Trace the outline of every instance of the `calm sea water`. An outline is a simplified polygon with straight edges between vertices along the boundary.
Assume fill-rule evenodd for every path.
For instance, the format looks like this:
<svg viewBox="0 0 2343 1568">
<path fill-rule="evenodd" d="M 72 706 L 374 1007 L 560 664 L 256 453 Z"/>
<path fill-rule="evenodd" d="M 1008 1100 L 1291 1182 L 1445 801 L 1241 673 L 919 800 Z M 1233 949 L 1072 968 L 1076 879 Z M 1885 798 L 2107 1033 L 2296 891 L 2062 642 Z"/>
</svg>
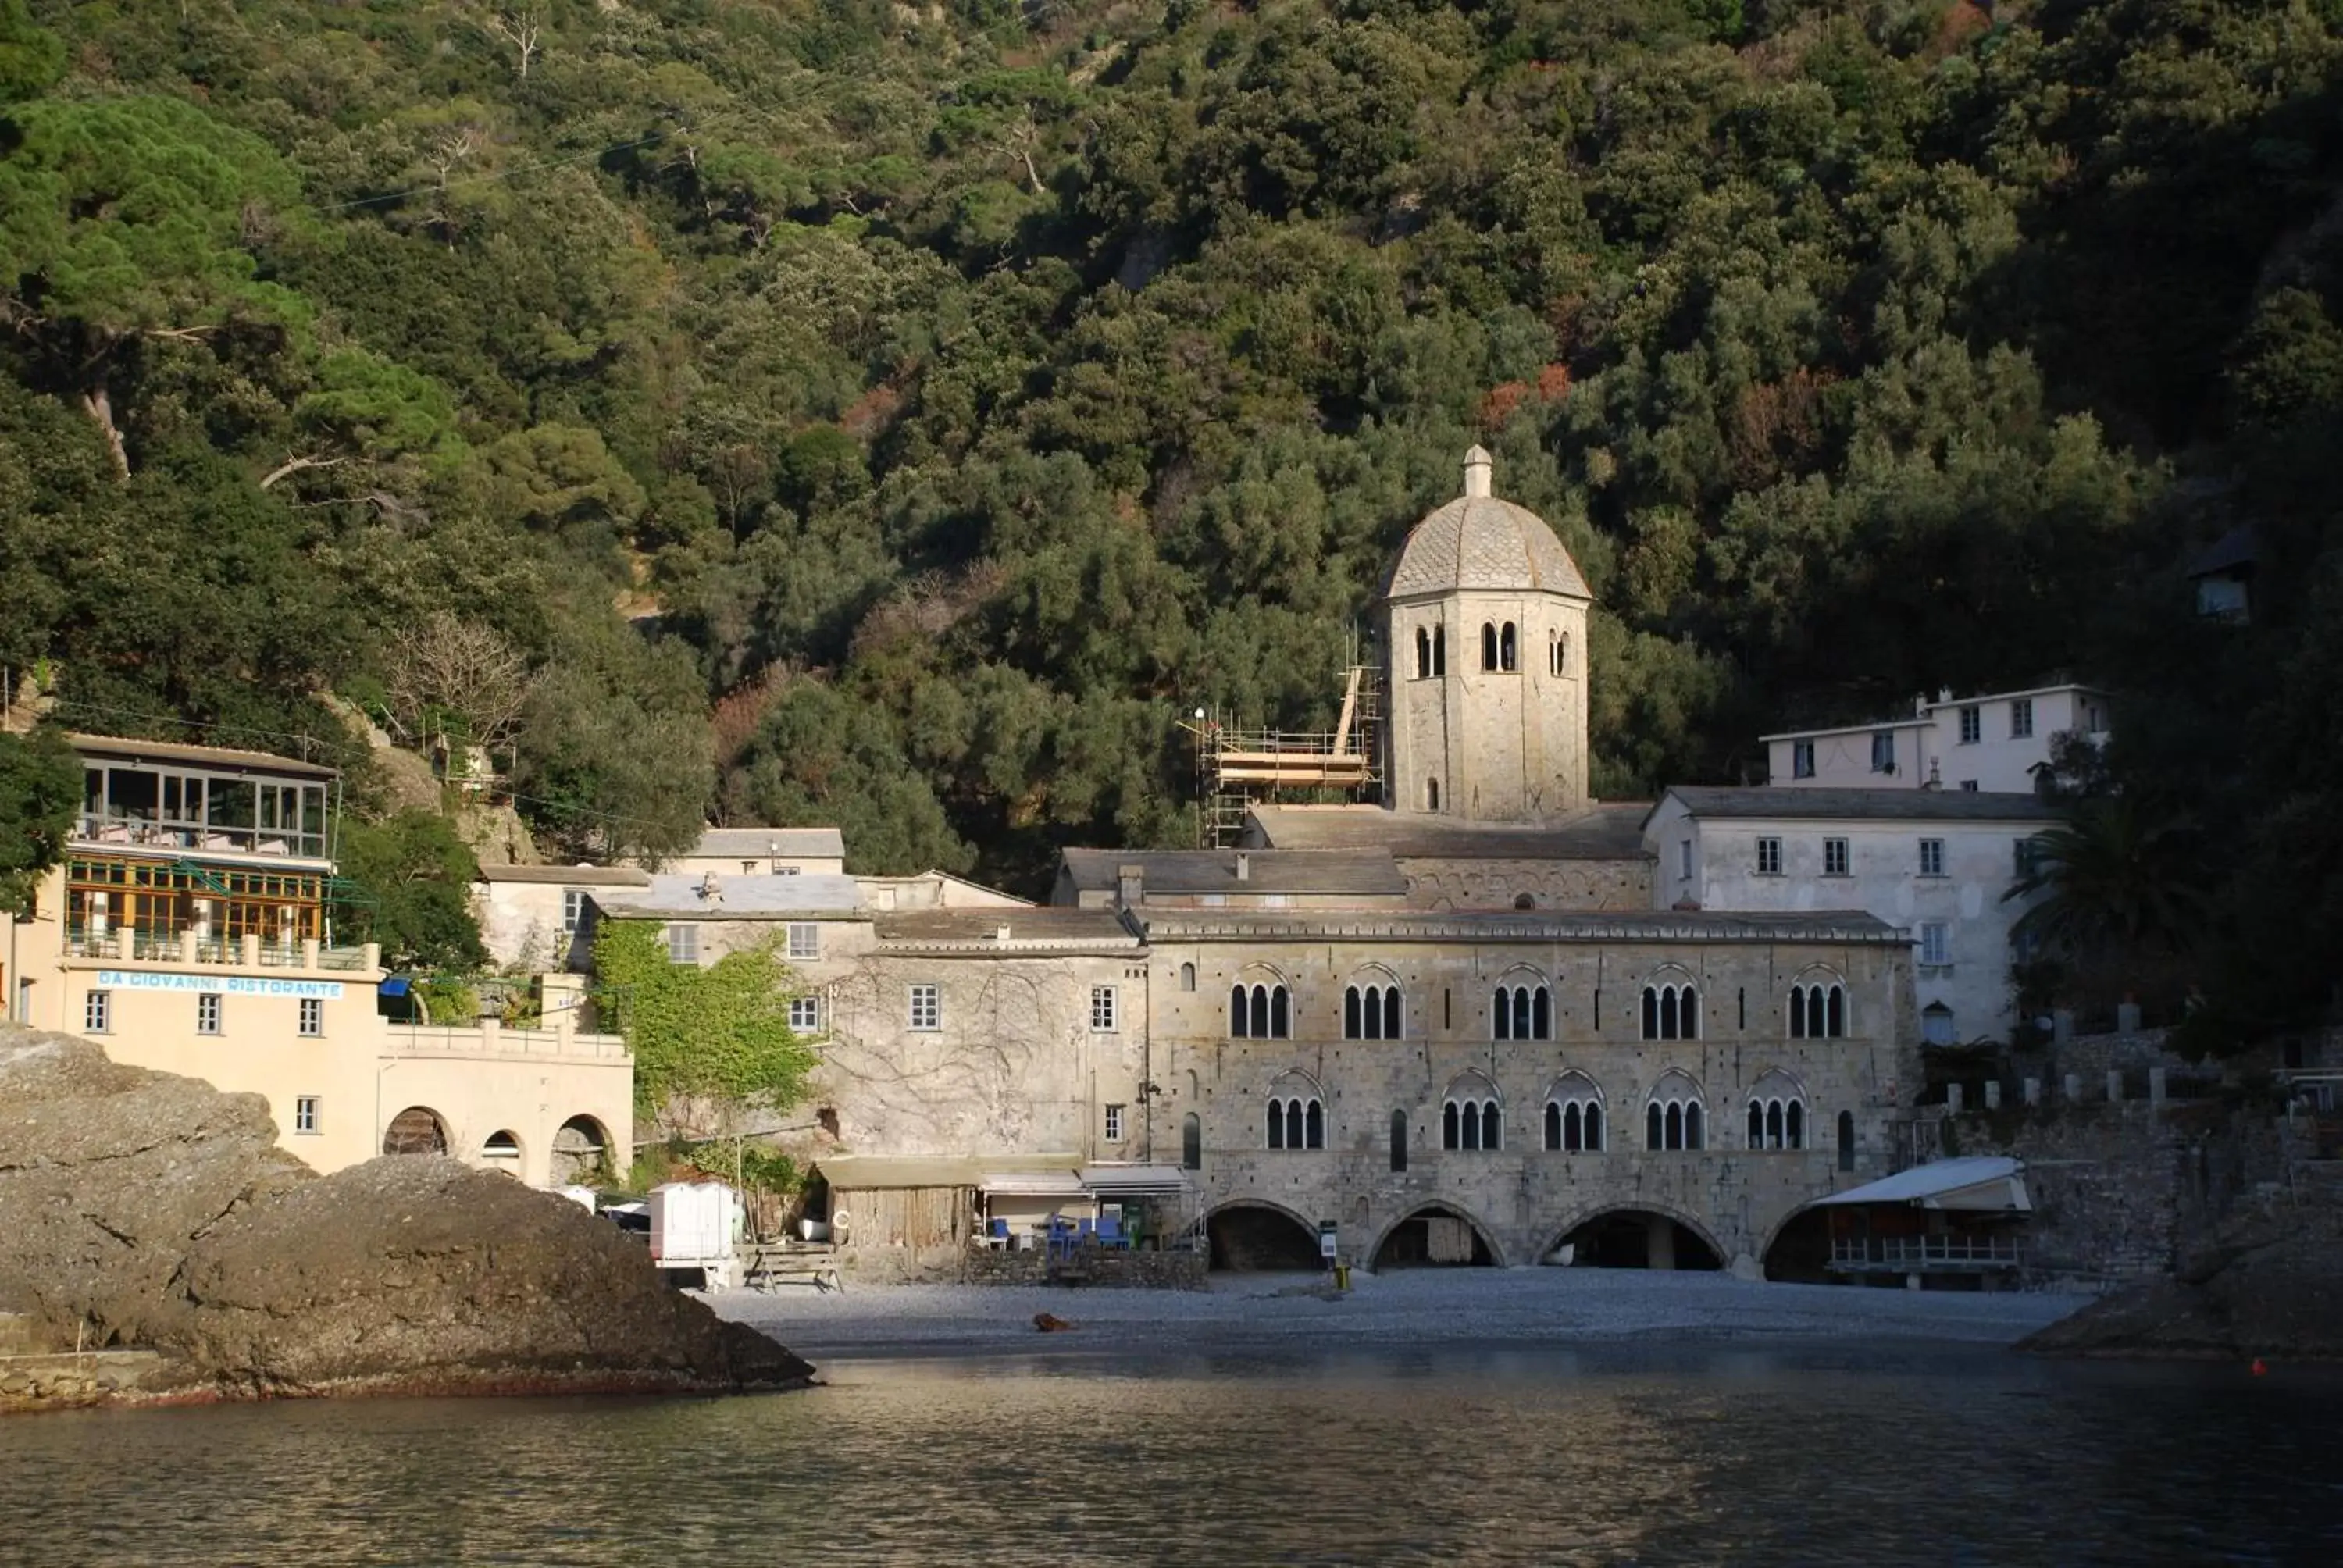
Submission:
<svg viewBox="0 0 2343 1568">
<path fill-rule="evenodd" d="M 1416 1353 L 1104 1362 L 1092 1358 L 833 1363 L 830 1386 L 807 1394 L 718 1401 L 377 1402 L 55 1416 L 0 1422 L 0 1563 L 2343 1563 L 2343 1379 L 2304 1372 L 2044 1364 L 1997 1352 L 1663 1350 L 1554 1352 L 1444 1348 Z"/>
</svg>

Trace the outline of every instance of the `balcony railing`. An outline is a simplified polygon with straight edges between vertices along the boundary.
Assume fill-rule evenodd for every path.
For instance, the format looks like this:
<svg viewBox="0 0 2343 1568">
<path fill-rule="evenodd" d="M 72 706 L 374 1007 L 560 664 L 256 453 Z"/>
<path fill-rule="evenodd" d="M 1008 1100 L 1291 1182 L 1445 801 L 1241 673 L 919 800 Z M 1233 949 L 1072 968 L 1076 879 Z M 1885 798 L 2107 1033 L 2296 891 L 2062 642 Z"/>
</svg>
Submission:
<svg viewBox="0 0 2343 1568">
<path fill-rule="evenodd" d="M 227 853 L 318 859 L 327 858 L 326 835 L 284 828 L 271 829 L 117 818 L 85 812 L 77 820 L 72 835 L 77 843 L 106 848 L 139 848 L 190 854 Z"/>
<path fill-rule="evenodd" d="M 228 939 L 198 936 L 196 932 L 161 933 L 106 930 L 99 932 L 78 927 L 68 929 L 63 942 L 66 958 L 105 961 L 235 968 L 260 968 L 348 972 L 379 969 L 381 953 L 376 945 L 328 947 L 311 940 L 291 944 L 267 941 L 256 936 Z"/>
<path fill-rule="evenodd" d="M 632 1060 L 620 1036 L 579 1032 L 564 1028 L 546 1030 L 508 1030 L 492 1019 L 471 1027 L 394 1024 L 386 1025 L 383 1055 L 389 1057 L 511 1057 L 586 1059 L 623 1064 Z"/>
<path fill-rule="evenodd" d="M 2021 1262 L 2017 1239 L 2011 1235 L 1985 1234 L 1900 1237 L 1844 1238 L 1833 1240 L 1832 1268 L 1850 1271 L 1912 1271 L 1939 1269 L 2016 1268 Z"/>
</svg>

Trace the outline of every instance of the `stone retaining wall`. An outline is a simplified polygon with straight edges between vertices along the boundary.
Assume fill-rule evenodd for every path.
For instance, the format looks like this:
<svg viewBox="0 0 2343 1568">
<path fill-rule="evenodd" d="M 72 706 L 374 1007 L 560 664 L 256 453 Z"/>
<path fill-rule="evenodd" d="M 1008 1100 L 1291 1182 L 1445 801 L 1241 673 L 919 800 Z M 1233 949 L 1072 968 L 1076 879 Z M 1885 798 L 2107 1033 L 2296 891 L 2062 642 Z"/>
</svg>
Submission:
<svg viewBox="0 0 2343 1568">
<path fill-rule="evenodd" d="M 2098 1285 L 2170 1273 L 2181 1254 L 2202 1241 L 2242 1201 L 2284 1181 L 2288 1162 L 2281 1125 L 2265 1112 L 2209 1102 L 2184 1105 L 2102 1101 L 1964 1116 L 1953 1124 L 1959 1154 L 2012 1154 L 2026 1162 L 2026 1183 L 2036 1211 L 2027 1228 L 2028 1276 L 2035 1283 Z"/>
<path fill-rule="evenodd" d="M 1070 1258 L 1052 1259 L 1043 1251 L 971 1251 L 967 1256 L 962 1277 L 966 1283 L 993 1285 L 1081 1284 L 1105 1288 L 1204 1289 L 1208 1259 L 1199 1251 L 1156 1251 L 1084 1248 Z"/>
</svg>

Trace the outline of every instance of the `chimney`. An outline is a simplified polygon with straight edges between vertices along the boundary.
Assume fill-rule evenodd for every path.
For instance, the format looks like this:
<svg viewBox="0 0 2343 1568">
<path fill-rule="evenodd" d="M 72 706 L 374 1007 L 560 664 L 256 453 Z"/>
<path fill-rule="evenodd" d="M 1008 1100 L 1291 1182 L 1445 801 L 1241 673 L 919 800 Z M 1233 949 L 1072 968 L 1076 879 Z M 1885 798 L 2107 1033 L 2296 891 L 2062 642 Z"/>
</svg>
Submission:
<svg viewBox="0 0 2343 1568">
<path fill-rule="evenodd" d="M 1124 863 L 1117 867 L 1118 907 L 1128 909 L 1139 907 L 1142 902 L 1144 896 L 1144 866 L 1141 863 Z"/>
<path fill-rule="evenodd" d="M 1006 922 L 996 925 L 994 935 L 996 941 L 1006 945 L 1011 939 L 1013 928 Z"/>
<path fill-rule="evenodd" d="M 1250 854 L 1244 850 L 1236 851 L 1234 862 L 1234 877 L 1240 882 L 1248 882 L 1250 876 Z"/>
<path fill-rule="evenodd" d="M 1486 450 L 1476 444 L 1469 449 L 1465 458 L 1463 495 L 1467 498 L 1486 498 L 1492 495 L 1492 457 Z"/>
<path fill-rule="evenodd" d="M 710 870 L 704 873 L 698 890 L 698 895 L 702 901 L 714 905 L 721 905 L 722 898 L 719 876 L 715 871 Z"/>
</svg>

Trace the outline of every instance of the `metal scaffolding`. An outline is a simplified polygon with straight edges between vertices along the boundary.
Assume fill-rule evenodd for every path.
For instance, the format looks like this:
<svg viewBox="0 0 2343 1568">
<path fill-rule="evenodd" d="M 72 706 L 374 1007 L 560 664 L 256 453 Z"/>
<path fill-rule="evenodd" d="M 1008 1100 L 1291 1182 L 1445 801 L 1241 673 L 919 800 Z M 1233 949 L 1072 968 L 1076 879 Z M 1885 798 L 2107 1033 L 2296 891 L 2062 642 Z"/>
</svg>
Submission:
<svg viewBox="0 0 2343 1568">
<path fill-rule="evenodd" d="M 1226 721 L 1217 711 L 1202 712 L 1183 726 L 1195 739 L 1197 749 L 1200 846 L 1223 848 L 1238 841 L 1249 809 L 1257 802 L 1297 799 L 1373 803 L 1381 801 L 1383 778 L 1379 740 L 1383 714 L 1381 669 L 1357 659 L 1355 648 L 1335 729 L 1295 731 L 1242 727 Z"/>
</svg>

